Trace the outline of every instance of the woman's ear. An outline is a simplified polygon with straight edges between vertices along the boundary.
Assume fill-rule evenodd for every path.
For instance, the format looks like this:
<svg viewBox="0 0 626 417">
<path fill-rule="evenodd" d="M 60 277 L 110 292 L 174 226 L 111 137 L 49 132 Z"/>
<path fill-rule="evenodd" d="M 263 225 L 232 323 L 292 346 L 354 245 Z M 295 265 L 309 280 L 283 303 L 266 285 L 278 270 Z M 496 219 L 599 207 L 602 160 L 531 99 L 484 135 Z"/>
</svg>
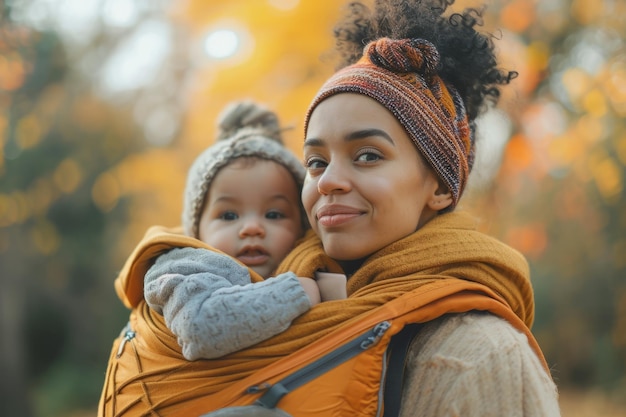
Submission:
<svg viewBox="0 0 626 417">
<path fill-rule="evenodd" d="M 446 186 L 440 183 L 438 188 L 428 201 L 429 208 L 433 210 L 438 212 L 445 209 L 450 206 L 453 202 L 452 195 Z"/>
</svg>

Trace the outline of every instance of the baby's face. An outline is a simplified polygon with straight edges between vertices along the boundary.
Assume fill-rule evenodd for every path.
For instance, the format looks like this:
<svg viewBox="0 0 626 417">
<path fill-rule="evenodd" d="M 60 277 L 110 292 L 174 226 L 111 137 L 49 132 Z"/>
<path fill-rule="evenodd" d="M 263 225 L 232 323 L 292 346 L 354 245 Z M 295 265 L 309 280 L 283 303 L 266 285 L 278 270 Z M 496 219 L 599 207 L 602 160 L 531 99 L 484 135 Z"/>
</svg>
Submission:
<svg viewBox="0 0 626 417">
<path fill-rule="evenodd" d="M 278 265 L 294 246 L 295 241 L 303 235 L 299 191 L 292 176 L 286 168 L 276 162 L 259 159 L 239 159 L 221 169 L 211 184 L 200 219 L 199 228 L 199 238 L 208 244 L 234 257 L 264 277 L 270 277 Z"/>
</svg>

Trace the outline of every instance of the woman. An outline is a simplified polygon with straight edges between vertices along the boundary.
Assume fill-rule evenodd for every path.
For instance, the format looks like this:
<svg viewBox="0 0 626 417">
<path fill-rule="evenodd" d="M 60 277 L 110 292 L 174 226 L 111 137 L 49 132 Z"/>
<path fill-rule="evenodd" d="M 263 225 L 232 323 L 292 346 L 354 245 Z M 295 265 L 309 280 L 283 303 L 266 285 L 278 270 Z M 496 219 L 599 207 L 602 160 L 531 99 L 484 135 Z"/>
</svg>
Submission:
<svg viewBox="0 0 626 417">
<path fill-rule="evenodd" d="M 474 9 L 443 17 L 449 1 L 377 1 L 373 12 L 354 2 L 351 14 L 336 31 L 345 66 L 324 84 L 307 112 L 304 153 L 307 172 L 302 198 L 312 229 L 275 272 L 293 271 L 299 276 L 312 276 L 315 271 L 346 272 L 348 299 L 321 303 L 296 320 L 287 331 L 257 345 L 213 361 L 193 362 L 196 373 L 185 375 L 185 381 L 197 380 L 194 398 L 167 385 L 168 379 L 179 377 L 180 364 L 141 380 L 144 394 L 170 391 L 158 400 L 160 415 L 271 415 L 316 416 L 389 415 L 412 416 L 559 416 L 556 388 L 540 350 L 529 329 L 535 314 L 527 264 L 521 253 L 475 230 L 475 220 L 456 210 L 474 161 L 474 120 L 498 95 L 498 88 L 514 76 L 497 68 L 491 39 L 475 31 L 481 14 Z M 138 256 L 130 264 L 140 265 L 135 274 L 142 279 L 151 258 Z M 143 248 L 162 247 L 168 238 L 143 243 Z M 169 273 L 185 273 L 174 262 Z M 175 357 L 176 353 L 160 352 L 159 358 Z"/>
</svg>

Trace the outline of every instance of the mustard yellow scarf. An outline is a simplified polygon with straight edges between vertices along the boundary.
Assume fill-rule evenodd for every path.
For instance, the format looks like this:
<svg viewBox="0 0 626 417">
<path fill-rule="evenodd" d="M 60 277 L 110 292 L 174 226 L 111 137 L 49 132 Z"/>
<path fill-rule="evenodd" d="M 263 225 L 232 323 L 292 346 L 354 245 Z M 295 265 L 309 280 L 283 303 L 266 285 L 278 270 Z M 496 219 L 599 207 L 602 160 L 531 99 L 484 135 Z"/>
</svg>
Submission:
<svg viewBox="0 0 626 417">
<path fill-rule="evenodd" d="M 493 290 L 506 300 L 518 317 L 530 328 L 534 319 L 534 302 L 527 261 L 519 252 L 497 240 L 476 230 L 477 221 L 467 213 L 453 212 L 436 217 L 415 233 L 384 248 L 369 257 L 348 282 L 348 295 L 353 298 L 363 298 L 368 295 L 385 299 L 394 298 L 399 293 L 387 294 L 391 291 L 405 292 L 418 287 L 426 281 L 456 278 L 482 284 Z M 278 272 L 292 271 L 301 276 L 311 276 L 318 269 L 327 269 L 333 272 L 342 272 L 338 264 L 324 254 L 321 242 L 310 230 L 305 239 L 281 264 Z"/>
<path fill-rule="evenodd" d="M 151 395 L 156 403 L 163 404 L 180 403 L 217 392 L 334 331 L 357 322 L 369 313 L 401 297 L 436 287 L 467 285 L 472 290 L 483 287 L 504 301 L 517 316 L 530 328 L 534 313 L 533 296 L 527 263 L 521 254 L 497 240 L 477 231 L 475 220 L 466 214 L 455 212 L 438 216 L 415 233 L 382 249 L 368 258 L 348 282 L 348 299 L 321 303 L 297 319 L 288 330 L 259 344 L 219 359 L 188 362 L 182 357 L 174 335 L 167 329 L 161 316 L 150 310 L 143 301 L 143 281 L 145 273 L 156 255 L 173 247 L 189 246 L 210 248 L 201 242 L 161 228 L 152 229 L 131 255 L 115 283 L 116 290 L 124 303 L 133 310 L 133 320 L 137 333 L 143 336 L 144 349 L 151 351 L 148 356 L 157 369 L 141 370 L 145 375 L 129 375 L 130 380 L 142 380 L 142 387 L 154 387 Z M 311 276 L 318 269 L 340 272 L 339 265 L 325 255 L 320 240 L 310 231 L 281 265 L 277 273 L 289 270 L 300 276 Z M 163 373 L 168 375 L 169 384 L 164 384 Z M 253 274 L 254 281 L 261 278 Z"/>
</svg>

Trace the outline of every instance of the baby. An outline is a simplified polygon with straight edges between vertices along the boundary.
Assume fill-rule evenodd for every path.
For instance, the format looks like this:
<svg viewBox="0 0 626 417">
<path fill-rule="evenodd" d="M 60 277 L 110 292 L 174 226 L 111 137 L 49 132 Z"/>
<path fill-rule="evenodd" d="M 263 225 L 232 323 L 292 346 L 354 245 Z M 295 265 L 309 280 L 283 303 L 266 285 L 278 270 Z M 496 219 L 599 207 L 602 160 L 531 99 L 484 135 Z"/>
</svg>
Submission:
<svg viewBox="0 0 626 417">
<path fill-rule="evenodd" d="M 315 280 L 286 273 L 271 278 L 273 272 L 308 227 L 300 200 L 300 193 L 305 172 L 301 162 L 283 146 L 277 116 L 272 112 L 252 102 L 241 102 L 226 108 L 219 123 L 220 130 L 217 143 L 204 151 L 193 164 L 188 174 L 182 218 L 185 234 L 199 239 L 223 253 L 191 248 L 174 249 L 158 259 L 145 276 L 144 297 L 150 307 L 164 316 L 167 326 L 176 336 L 187 360 L 216 358 L 253 345 L 285 330 L 294 319 L 321 301 L 345 298 L 345 275 L 319 273 Z M 245 266 L 267 279 L 253 283 Z"/>
</svg>

